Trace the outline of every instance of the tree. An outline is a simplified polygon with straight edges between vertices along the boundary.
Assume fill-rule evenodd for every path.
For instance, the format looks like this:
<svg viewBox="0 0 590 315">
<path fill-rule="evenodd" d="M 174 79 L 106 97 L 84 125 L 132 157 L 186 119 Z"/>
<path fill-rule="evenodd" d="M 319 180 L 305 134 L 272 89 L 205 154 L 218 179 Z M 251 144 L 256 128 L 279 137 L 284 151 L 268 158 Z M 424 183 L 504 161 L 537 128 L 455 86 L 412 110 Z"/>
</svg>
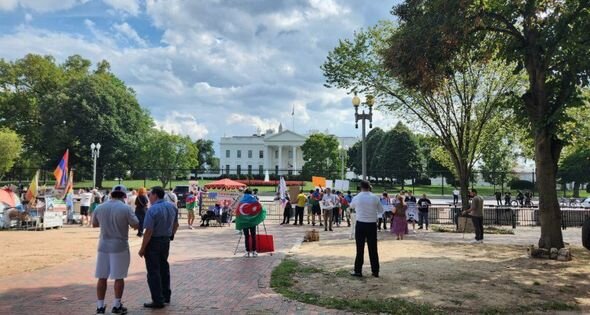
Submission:
<svg viewBox="0 0 590 315">
<path fill-rule="evenodd" d="M 203 169 L 207 165 L 210 169 L 214 169 L 219 168 L 219 164 L 215 165 L 216 164 L 215 157 L 215 152 L 213 148 L 213 141 L 211 140 L 200 139 L 195 142 L 195 146 L 197 147 L 199 153 L 198 158 L 200 168 Z"/>
<path fill-rule="evenodd" d="M 366 136 L 366 146 L 367 154 L 366 152 L 367 160 L 367 176 L 378 178 L 381 174 L 379 169 L 372 166 L 377 162 L 377 158 L 380 143 L 386 133 L 380 128 L 378 127 L 371 130 Z M 348 166 L 357 174 L 362 174 L 362 141 L 358 141 L 348 150 Z"/>
<path fill-rule="evenodd" d="M 511 66 L 515 73 L 524 72 L 527 79 L 526 91 L 518 92 L 522 101 L 515 103 L 515 108 L 528 119 L 530 133 L 534 139 L 541 228 L 539 246 L 545 248 L 560 248 L 564 246 L 561 230 L 561 213 L 557 197 L 556 185 L 558 162 L 564 143 L 558 131 L 563 125 L 565 108 L 580 105 L 581 92 L 580 88 L 589 84 L 590 61 L 587 57 L 590 45 L 590 2 L 586 0 L 556 1 L 446 0 L 408 0 L 393 9 L 400 22 L 399 30 L 391 34 L 387 58 L 388 69 L 404 86 L 429 91 L 439 89 L 457 69 L 456 61 L 465 51 L 480 46 L 482 41 L 496 52 L 495 56 L 484 54 L 473 55 L 471 59 L 475 61 L 487 60 L 491 57 Z"/>
<path fill-rule="evenodd" d="M 563 183 L 570 182 L 574 182 L 574 197 L 578 198 L 580 197 L 579 192 L 581 184 L 588 182 L 590 182 L 590 148 L 586 147 L 579 147 L 574 151 L 572 152 L 560 161 L 560 163 L 558 175 L 561 179 Z"/>
<path fill-rule="evenodd" d="M 481 156 L 481 163 L 480 168 L 482 176 L 485 181 L 494 185 L 502 185 L 510 180 L 510 174 L 516 165 L 517 153 L 515 149 L 515 139 L 513 125 L 507 124 L 507 120 L 502 117 L 497 117 L 488 123 L 493 127 L 487 129 L 493 133 L 483 138 L 487 141 L 482 143 Z"/>
<path fill-rule="evenodd" d="M 422 172 L 422 163 L 419 149 L 415 138 L 412 133 L 403 123 L 399 122 L 393 129 L 385 133 L 378 147 L 375 163 L 373 167 L 379 170 L 383 177 L 394 178 L 401 183 L 403 190 L 406 179 L 416 179 Z"/>
<path fill-rule="evenodd" d="M 20 155 L 22 150 L 22 144 L 21 137 L 15 132 L 9 129 L 5 128 L 0 128 L 0 178 L 2 178 L 5 173 L 11 169 Z"/>
<path fill-rule="evenodd" d="M 17 166 L 54 168 L 66 149 L 70 149 L 70 165 L 76 169 L 76 174 L 89 177 L 92 172 L 92 164 L 89 145 L 100 141 L 102 146 L 100 155 L 97 180 L 99 186 L 104 173 L 108 176 L 119 176 L 133 167 L 133 162 L 143 135 L 154 125 L 151 117 L 137 102 L 134 91 L 129 88 L 110 71 L 110 67 L 106 61 L 99 62 L 95 71 L 91 69 L 91 62 L 77 55 L 68 57 L 63 64 L 57 64 L 53 57 L 30 54 L 23 58 L 12 62 L 0 60 L 0 127 L 7 127 L 14 130 L 23 137 L 23 158 L 17 162 Z"/>
<path fill-rule="evenodd" d="M 302 174 L 305 176 L 320 176 L 330 178 L 339 173 L 341 160 L 338 152 L 339 143 L 336 137 L 332 135 L 328 135 L 321 133 L 316 133 L 309 136 L 301 147 L 305 163 L 302 170 Z"/>
<path fill-rule="evenodd" d="M 178 135 L 170 134 L 162 130 L 151 129 L 141 146 L 141 164 L 151 171 L 161 182 L 163 187 L 166 187 L 171 180 L 177 177 L 188 176 L 191 170 L 198 168 L 198 150 L 196 145 L 187 137 L 183 137 Z"/>
<path fill-rule="evenodd" d="M 437 89 L 427 91 L 400 84 L 394 76 L 396 73 L 388 68 L 388 39 L 391 33 L 398 33 L 392 23 L 382 22 L 366 31 L 355 32 L 354 40 L 341 40 L 338 46 L 330 53 L 322 67 L 328 86 L 346 89 L 352 92 L 365 92 L 375 95 L 381 108 L 399 113 L 410 119 L 422 123 L 427 130 L 438 139 L 450 160 L 459 180 L 463 207 L 468 207 L 468 189 L 473 167 L 480 154 L 480 142 L 483 136 L 490 133 L 485 132 L 487 122 L 495 116 L 508 100 L 507 94 L 518 84 L 518 79 L 500 63 L 471 62 L 477 50 L 465 50 L 461 57 L 454 60 L 459 66 L 442 81 Z"/>
</svg>

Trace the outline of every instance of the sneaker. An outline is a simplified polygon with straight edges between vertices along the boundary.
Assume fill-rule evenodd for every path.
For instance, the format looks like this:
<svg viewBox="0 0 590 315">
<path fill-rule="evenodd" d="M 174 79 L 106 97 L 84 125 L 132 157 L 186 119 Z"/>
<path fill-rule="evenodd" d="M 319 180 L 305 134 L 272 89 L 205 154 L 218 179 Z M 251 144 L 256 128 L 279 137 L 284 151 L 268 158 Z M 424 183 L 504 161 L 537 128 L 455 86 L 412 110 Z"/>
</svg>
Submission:
<svg viewBox="0 0 590 315">
<path fill-rule="evenodd" d="M 469 242 L 472 244 L 478 244 L 481 242 L 478 240 L 473 240 Z"/>
<path fill-rule="evenodd" d="M 106 312 L 106 305 L 105 307 L 99 308 L 97 306 L 96 313 L 97 315 L 100 314 L 105 314 Z"/>
<path fill-rule="evenodd" d="M 252 257 L 257 257 L 258 255 L 259 254 L 255 251 L 254 250 L 251 254 Z"/>
<path fill-rule="evenodd" d="M 479 240 L 478 242 L 479 244 L 483 244 L 484 243 L 483 240 Z"/>
<path fill-rule="evenodd" d="M 243 257 L 250 257 L 250 252 L 246 252 Z"/>
<path fill-rule="evenodd" d="M 190 225 L 187 227 L 192 230 L 194 228 L 192 227 L 194 226 Z"/>
<path fill-rule="evenodd" d="M 119 307 L 113 307 L 111 311 L 112 314 L 127 314 L 127 308 L 124 307 L 122 303 Z"/>
</svg>

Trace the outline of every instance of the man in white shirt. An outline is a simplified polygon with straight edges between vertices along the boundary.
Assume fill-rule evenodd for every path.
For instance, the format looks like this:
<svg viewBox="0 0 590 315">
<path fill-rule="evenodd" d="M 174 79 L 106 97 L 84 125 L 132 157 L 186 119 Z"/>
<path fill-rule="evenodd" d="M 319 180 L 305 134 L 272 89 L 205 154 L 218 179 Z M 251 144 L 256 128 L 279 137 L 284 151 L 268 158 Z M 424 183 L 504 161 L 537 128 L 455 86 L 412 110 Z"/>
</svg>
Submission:
<svg viewBox="0 0 590 315">
<path fill-rule="evenodd" d="M 456 206 L 458 202 L 460 191 L 455 187 L 453 191 L 453 205 L 455 205 Z"/>
<path fill-rule="evenodd" d="M 361 192 L 354 197 L 349 207 L 356 210 L 356 227 L 355 231 L 356 247 L 357 250 L 356 255 L 354 270 L 351 275 L 357 277 L 362 277 L 362 268 L 364 261 L 364 253 L 365 241 L 367 244 L 371 266 L 372 275 L 379 278 L 379 262 L 377 244 L 377 223 L 378 215 L 384 211 L 379 198 L 371 193 L 371 187 L 369 181 L 361 181 L 360 186 Z"/>
<path fill-rule="evenodd" d="M 324 213 L 325 231 L 333 231 L 332 227 L 333 221 L 333 213 L 334 209 L 339 207 L 339 199 L 336 195 L 332 193 L 330 188 L 326 188 L 321 203 L 322 208 Z"/>
<path fill-rule="evenodd" d="M 91 223 L 89 219 L 89 211 L 92 200 L 93 194 L 87 189 L 85 189 L 85 190 L 81 192 L 80 197 L 81 198 L 80 203 L 80 218 L 81 224 L 82 226 L 86 225 L 90 227 Z"/>
</svg>

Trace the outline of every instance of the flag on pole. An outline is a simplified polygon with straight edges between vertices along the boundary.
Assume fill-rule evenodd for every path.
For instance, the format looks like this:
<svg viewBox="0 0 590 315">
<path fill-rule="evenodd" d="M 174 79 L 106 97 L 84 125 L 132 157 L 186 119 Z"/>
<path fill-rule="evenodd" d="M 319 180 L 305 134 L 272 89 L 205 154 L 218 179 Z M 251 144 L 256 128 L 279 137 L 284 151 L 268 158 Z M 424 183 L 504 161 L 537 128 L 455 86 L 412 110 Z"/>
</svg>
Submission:
<svg viewBox="0 0 590 315">
<path fill-rule="evenodd" d="M 236 213 L 235 226 L 236 230 L 241 230 L 245 228 L 255 227 L 263 221 L 266 217 L 266 212 L 263 208 L 259 201 L 253 195 L 249 194 L 244 194 L 240 200 L 238 204 Z"/>
<path fill-rule="evenodd" d="M 291 115 L 294 116 L 295 115 L 294 108 L 294 104 L 292 107 L 292 111 Z"/>
<path fill-rule="evenodd" d="M 64 199 L 66 201 L 66 205 L 69 209 L 73 209 L 73 190 L 74 192 L 73 185 L 73 173 L 71 170 L 70 173 L 68 177 L 68 182 L 65 190 Z"/>
<path fill-rule="evenodd" d="M 30 184 L 26 194 L 25 196 L 26 200 L 31 201 L 35 199 L 37 195 L 38 187 L 39 170 L 38 172 L 37 170 Z"/>
<path fill-rule="evenodd" d="M 56 168 L 54 172 L 54 175 L 56 179 L 56 183 L 55 187 L 57 188 L 64 187 L 67 185 L 68 179 L 68 166 L 69 150 L 66 150 L 66 151 L 60 162 Z"/>
</svg>

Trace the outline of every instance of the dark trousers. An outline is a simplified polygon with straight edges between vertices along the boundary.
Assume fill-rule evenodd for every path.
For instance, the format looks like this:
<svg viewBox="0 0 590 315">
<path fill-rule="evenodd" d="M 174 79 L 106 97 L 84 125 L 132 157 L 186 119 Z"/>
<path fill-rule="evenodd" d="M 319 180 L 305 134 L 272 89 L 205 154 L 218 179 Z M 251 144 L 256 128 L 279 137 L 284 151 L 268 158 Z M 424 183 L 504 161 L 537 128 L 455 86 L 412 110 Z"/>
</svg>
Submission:
<svg viewBox="0 0 590 315">
<path fill-rule="evenodd" d="M 291 209 L 289 208 L 284 208 L 283 219 L 282 223 L 285 224 L 285 223 L 289 223 L 291 215 Z"/>
<path fill-rule="evenodd" d="M 335 208 L 332 210 L 333 220 L 334 224 L 339 225 L 340 223 L 340 208 Z"/>
<path fill-rule="evenodd" d="M 143 224 L 145 216 L 145 211 L 135 211 L 135 213 L 138 219 L 139 223 L 139 225 L 137 235 L 143 235 Z"/>
<path fill-rule="evenodd" d="M 475 239 L 478 240 L 483 240 L 484 236 L 483 219 L 483 217 L 472 216 L 472 221 L 474 226 L 475 234 Z"/>
<path fill-rule="evenodd" d="M 152 237 L 145 251 L 145 261 L 147 272 L 147 280 L 153 303 L 158 304 L 164 304 L 165 300 L 169 300 L 171 295 L 170 282 L 170 270 L 168 260 L 170 244 L 170 237 Z"/>
<path fill-rule="evenodd" d="M 372 274 L 379 274 L 379 262 L 377 244 L 377 227 L 376 223 L 369 223 L 357 221 L 355 230 L 356 248 L 357 249 L 354 269 L 355 273 L 361 274 L 364 261 L 364 252 L 365 242 L 367 243 L 371 266 Z"/>
<path fill-rule="evenodd" d="M 249 227 L 251 228 L 247 228 L 243 229 L 244 236 L 245 242 L 245 247 L 247 252 L 255 251 L 256 249 L 256 227 Z"/>
<path fill-rule="evenodd" d="M 453 203 L 456 204 L 458 203 L 458 195 L 453 195 Z"/>
<path fill-rule="evenodd" d="M 424 223 L 426 226 L 426 228 L 427 230 L 429 226 L 428 211 L 419 211 L 419 224 L 420 228 L 422 228 Z"/>
<path fill-rule="evenodd" d="M 300 225 L 303 225 L 303 221 L 304 207 L 300 207 L 296 206 L 295 209 L 295 222 L 293 223 L 297 224 L 298 220 Z"/>
</svg>

